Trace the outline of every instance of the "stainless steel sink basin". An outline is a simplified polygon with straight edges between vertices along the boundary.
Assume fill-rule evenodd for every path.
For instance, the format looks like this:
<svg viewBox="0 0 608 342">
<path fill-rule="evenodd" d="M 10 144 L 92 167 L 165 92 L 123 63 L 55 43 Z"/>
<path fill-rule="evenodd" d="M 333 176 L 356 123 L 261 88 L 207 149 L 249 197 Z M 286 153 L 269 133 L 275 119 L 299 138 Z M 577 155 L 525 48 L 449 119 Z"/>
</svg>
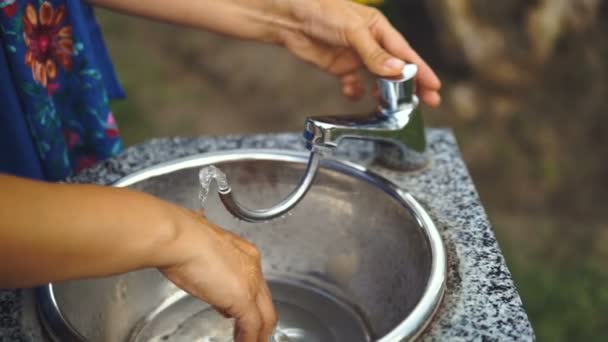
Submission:
<svg viewBox="0 0 608 342">
<path fill-rule="evenodd" d="M 443 244 L 435 226 L 423 208 L 410 194 L 360 166 L 331 159 L 324 161 L 314 185 L 301 203 L 286 217 L 262 224 L 254 224 L 236 220 L 224 210 L 217 196 L 211 195 L 206 208 L 209 219 L 253 241 L 263 253 L 263 269 L 270 284 L 279 315 L 279 328 L 290 341 L 322 342 L 395 341 L 414 339 L 430 320 L 440 302 L 445 282 L 446 262 Z M 200 334 L 217 330 L 224 334 L 231 329 L 206 304 L 187 295 L 166 280 L 154 268 L 113 277 L 51 284 L 38 290 L 38 300 L 41 317 L 50 336 L 60 341 L 205 341 Z M 201 166 L 214 164 L 224 171 L 239 200 L 248 207 L 259 208 L 272 205 L 289 193 L 298 182 L 307 160 L 307 154 L 281 151 L 245 151 L 241 150 L 200 155 L 151 168 L 122 179 L 115 186 L 134 188 L 190 208 L 198 208 L 198 172 Z"/>
</svg>

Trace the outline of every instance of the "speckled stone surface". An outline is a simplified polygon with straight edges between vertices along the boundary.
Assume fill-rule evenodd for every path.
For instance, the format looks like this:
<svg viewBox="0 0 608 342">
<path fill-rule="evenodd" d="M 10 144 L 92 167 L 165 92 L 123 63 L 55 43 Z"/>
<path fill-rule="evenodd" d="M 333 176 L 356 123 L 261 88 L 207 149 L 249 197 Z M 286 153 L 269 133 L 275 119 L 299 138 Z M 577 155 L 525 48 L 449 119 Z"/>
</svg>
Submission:
<svg viewBox="0 0 608 342">
<path fill-rule="evenodd" d="M 446 293 L 442 304 L 435 317 L 420 338 L 426 341 L 518 341 L 534 340 L 534 334 L 477 193 L 459 152 L 454 136 L 449 130 L 428 129 L 430 163 L 425 169 L 408 173 L 391 171 L 373 164 L 373 145 L 361 142 L 349 142 L 337 152 L 339 156 L 368 166 L 413 194 L 428 211 L 440 231 L 445 244 L 448 257 L 448 276 Z M 251 148 L 301 150 L 302 146 L 298 134 L 274 134 L 268 135 L 155 139 L 128 149 L 118 157 L 100 163 L 76 177 L 71 181 L 104 184 L 111 184 L 124 176 L 147 167 L 174 159 L 212 151 Z M 0 341 L 21 341 L 42 340 L 41 329 L 36 319 L 33 290 L 16 291 L 0 291 Z"/>
</svg>

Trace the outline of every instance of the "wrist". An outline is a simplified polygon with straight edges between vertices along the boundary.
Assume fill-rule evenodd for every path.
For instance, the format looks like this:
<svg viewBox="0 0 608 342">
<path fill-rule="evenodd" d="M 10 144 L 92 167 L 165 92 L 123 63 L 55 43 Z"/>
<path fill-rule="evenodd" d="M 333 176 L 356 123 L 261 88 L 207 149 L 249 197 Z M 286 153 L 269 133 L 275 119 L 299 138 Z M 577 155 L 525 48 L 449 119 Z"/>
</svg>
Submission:
<svg viewBox="0 0 608 342">
<path fill-rule="evenodd" d="M 173 204 L 161 201 L 164 207 L 165 212 L 162 216 L 164 217 L 155 228 L 155 236 L 152 240 L 149 256 L 149 262 L 147 266 L 162 269 L 173 267 L 185 264 L 193 258 L 199 256 L 200 252 L 211 249 L 209 236 L 214 235 L 208 223 L 202 214 Z"/>
<path fill-rule="evenodd" d="M 143 268 L 160 268 L 179 263 L 178 255 L 176 246 L 185 234 L 184 224 L 179 223 L 182 221 L 183 209 L 157 198 L 151 198 L 155 203 L 151 205 L 154 209 L 150 211 L 155 213 L 153 223 L 151 229 L 147 230 L 149 235 L 146 237 L 145 250 L 143 264 Z"/>
</svg>

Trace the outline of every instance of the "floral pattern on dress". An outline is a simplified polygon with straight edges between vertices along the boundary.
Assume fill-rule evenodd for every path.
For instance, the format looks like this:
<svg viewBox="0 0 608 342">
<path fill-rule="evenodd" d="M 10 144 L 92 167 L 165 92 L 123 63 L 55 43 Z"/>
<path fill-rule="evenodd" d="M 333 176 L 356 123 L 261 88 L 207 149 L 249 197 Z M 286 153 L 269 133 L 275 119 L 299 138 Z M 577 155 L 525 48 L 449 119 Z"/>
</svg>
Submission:
<svg viewBox="0 0 608 342">
<path fill-rule="evenodd" d="M 56 79 L 57 75 L 57 63 L 66 70 L 71 69 L 71 57 L 73 52 L 72 33 L 71 26 L 63 25 L 66 13 L 65 6 L 61 5 L 55 11 L 49 2 L 44 1 L 37 12 L 31 3 L 26 6 L 25 15 L 22 17 L 24 33 L 24 39 L 27 50 L 25 57 L 25 64 L 31 67 L 34 80 L 40 84 L 45 88 L 55 90 L 56 86 L 47 88 L 48 84 Z"/>
<path fill-rule="evenodd" d="M 31 0 L 27 1 L 13 0 L 0 0 L 0 42 L 8 52 L 9 66 L 13 73 L 14 85 L 18 90 L 32 138 L 35 142 L 46 179 L 61 180 L 74 174 L 98 161 L 112 156 L 121 151 L 122 145 L 114 118 L 109 108 L 108 97 L 102 74 L 96 67 L 94 53 L 87 52 L 89 41 L 85 31 L 81 37 L 74 27 L 73 18 L 69 12 L 69 0 Z"/>
<path fill-rule="evenodd" d="M 0 0 L 0 8 L 6 16 L 11 17 L 15 15 L 17 10 L 17 0 Z"/>
</svg>

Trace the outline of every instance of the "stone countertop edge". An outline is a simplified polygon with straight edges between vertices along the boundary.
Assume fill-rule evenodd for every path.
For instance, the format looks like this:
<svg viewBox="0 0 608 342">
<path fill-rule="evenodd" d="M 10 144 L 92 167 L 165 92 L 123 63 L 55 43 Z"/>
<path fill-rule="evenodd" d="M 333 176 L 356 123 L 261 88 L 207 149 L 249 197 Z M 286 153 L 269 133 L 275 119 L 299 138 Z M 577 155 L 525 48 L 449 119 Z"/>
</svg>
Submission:
<svg viewBox="0 0 608 342">
<path fill-rule="evenodd" d="M 448 274 L 445 295 L 436 315 L 420 337 L 421 341 L 526 341 L 535 339 L 533 330 L 529 321 L 477 192 L 459 151 L 455 137 L 449 129 L 427 129 L 431 162 L 425 169 L 408 173 L 392 171 L 372 165 L 372 169 L 411 193 L 428 211 L 443 238 L 448 258 Z M 108 185 L 131 173 L 170 160 L 212 151 L 259 148 L 268 149 L 303 150 L 303 146 L 299 135 L 294 133 L 282 134 L 232 135 L 219 137 L 167 138 L 154 139 L 127 149 L 118 156 L 99 163 L 70 180 L 74 182 L 91 183 Z M 36 314 L 33 290 L 0 290 L 0 341 L 37 341 L 44 340 Z M 372 143 L 353 141 L 344 144 L 337 152 L 337 156 L 369 166 L 373 153 Z"/>
</svg>

